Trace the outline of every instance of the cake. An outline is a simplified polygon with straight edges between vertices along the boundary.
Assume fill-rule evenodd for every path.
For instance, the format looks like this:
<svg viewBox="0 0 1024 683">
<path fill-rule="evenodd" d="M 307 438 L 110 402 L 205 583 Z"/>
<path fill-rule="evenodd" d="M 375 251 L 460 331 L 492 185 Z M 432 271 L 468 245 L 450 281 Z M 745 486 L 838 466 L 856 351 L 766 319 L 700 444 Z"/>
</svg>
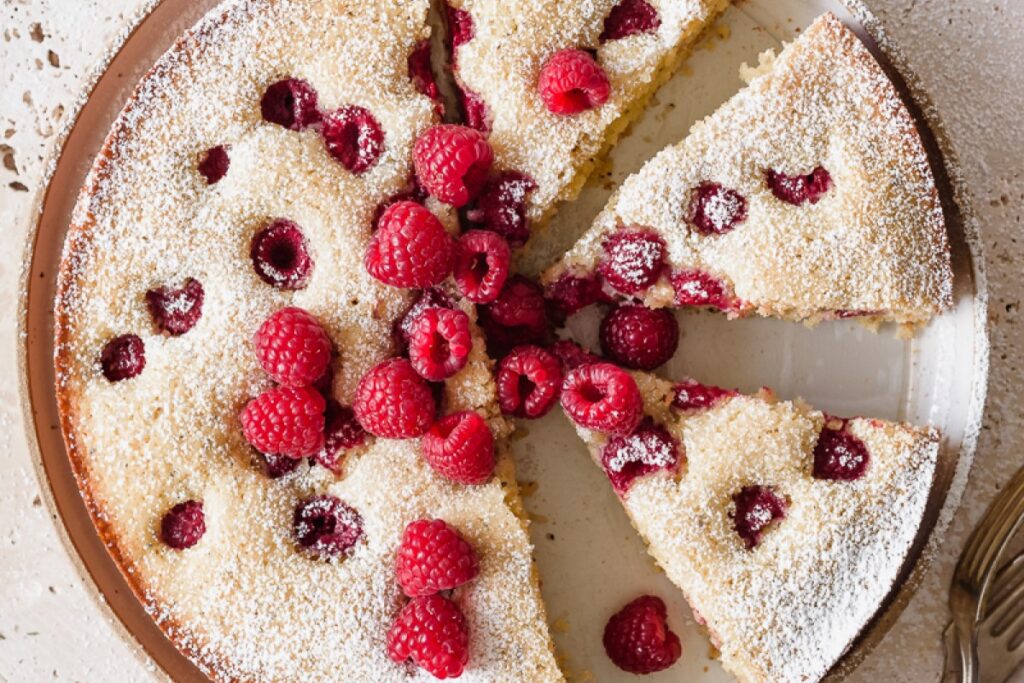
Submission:
<svg viewBox="0 0 1024 683">
<path fill-rule="evenodd" d="M 475 553 L 473 579 L 450 592 L 408 600 L 469 628 L 465 681 L 559 681 L 513 471 L 503 441 L 511 427 L 500 414 L 473 309 L 450 277 L 438 286 L 454 300 L 441 308 L 465 312 L 462 369 L 435 388 L 443 413 L 474 412 L 497 453 L 482 484 L 464 485 L 441 473 L 421 453 L 420 439 L 375 438 L 350 420 L 361 380 L 397 352 L 392 329 L 408 318 L 415 291 L 384 285 L 363 263 L 382 205 L 417 193 L 411 182 L 413 141 L 437 121 L 436 87 L 422 66 L 428 33 L 428 0 L 234 0 L 221 5 L 183 36 L 140 83 L 110 132 L 79 199 L 65 248 L 56 307 L 56 387 L 68 452 L 95 524 L 131 587 L 170 640 L 215 681 L 434 681 L 427 669 L 394 654 L 409 644 L 388 635 L 399 625 L 418 627 L 396 575 L 397 557 L 411 523 L 437 518 L 449 525 L 436 533 Z M 245 419 L 283 406 L 307 409 L 280 447 L 296 455 L 320 447 L 312 459 L 257 452 L 248 442 L 284 437 Z M 301 356 L 275 336 L 283 328 L 304 336 Z M 330 361 L 330 370 L 311 388 L 302 373 Z M 453 213 L 427 199 L 442 221 L 454 230 Z M 340 427 L 322 439 L 324 408 Z M 426 222 L 426 208 L 405 201 L 403 210 Z M 320 420 L 318 429 L 302 430 L 304 416 Z"/>
<path fill-rule="evenodd" d="M 656 562 L 682 591 L 719 652 L 723 666 L 744 683 L 793 683 L 820 680 L 843 655 L 889 594 L 909 553 L 926 504 L 934 472 L 939 441 L 936 430 L 865 418 L 837 419 L 798 401 L 779 401 L 768 389 L 751 396 L 687 380 L 674 384 L 645 373 L 630 373 L 609 363 L 591 361 L 570 372 L 560 400 L 596 462 L 604 471 Z"/>
<path fill-rule="evenodd" d="M 751 313 L 813 323 L 825 319 L 857 317 L 870 324 L 890 321 L 913 329 L 952 305 L 952 283 L 948 239 L 933 176 L 914 122 L 891 82 L 860 40 L 834 16 L 826 13 L 774 58 L 766 52 L 758 69 L 746 69 L 749 85 L 693 128 L 683 141 L 660 152 L 623 183 L 586 233 L 543 277 L 553 296 L 571 312 L 601 294 L 638 299 L 650 306 L 706 306 L 740 317 Z"/>
<path fill-rule="evenodd" d="M 468 218 L 474 224 L 501 232 L 514 244 L 522 244 L 550 218 L 559 202 L 574 199 L 602 156 L 641 110 L 651 94 L 675 71 L 705 27 L 728 6 L 728 0 L 597 0 L 585 2 L 550 0 L 447 0 L 447 24 L 451 63 L 463 118 L 468 124 L 486 132 L 495 154 L 494 173 L 482 195 L 469 207 Z"/>
</svg>

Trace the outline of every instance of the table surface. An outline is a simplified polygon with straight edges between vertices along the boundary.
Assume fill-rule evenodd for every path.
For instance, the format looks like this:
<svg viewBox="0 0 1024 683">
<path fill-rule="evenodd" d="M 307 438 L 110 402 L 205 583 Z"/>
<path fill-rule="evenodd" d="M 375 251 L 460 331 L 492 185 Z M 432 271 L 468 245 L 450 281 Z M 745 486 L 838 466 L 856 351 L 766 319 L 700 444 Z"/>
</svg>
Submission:
<svg viewBox="0 0 1024 683">
<path fill-rule="evenodd" d="M 0 681 L 150 681 L 164 678 L 130 640 L 124 639 L 109 613 L 96 604 L 59 539 L 29 456 L 17 390 L 17 300 L 24 240 L 30 225 L 32 200 L 41 180 L 44 160 L 86 76 L 145 0 L 0 0 L 0 245 L 0 378 L 0 463 L 0 673 Z M 938 680 L 941 663 L 940 634 L 946 620 L 946 586 L 964 539 L 1002 483 L 1024 462 L 1024 407 L 1019 390 L 1024 374 L 1024 320 L 1022 316 L 1024 243 L 1024 82 L 1018 67 L 1024 62 L 1024 3 L 1019 0 L 868 0 L 924 82 L 954 140 L 981 224 L 989 277 L 992 356 L 986 417 L 968 490 L 939 557 L 920 590 L 889 635 L 849 680 L 899 683 Z"/>
</svg>

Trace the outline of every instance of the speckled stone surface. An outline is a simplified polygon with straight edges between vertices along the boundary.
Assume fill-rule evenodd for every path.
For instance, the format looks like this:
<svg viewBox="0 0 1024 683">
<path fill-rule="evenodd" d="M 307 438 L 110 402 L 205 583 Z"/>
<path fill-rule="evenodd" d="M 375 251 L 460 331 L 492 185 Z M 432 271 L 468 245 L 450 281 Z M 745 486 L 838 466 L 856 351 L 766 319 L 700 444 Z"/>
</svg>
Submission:
<svg viewBox="0 0 1024 683">
<path fill-rule="evenodd" d="M 29 226 L 31 201 L 43 171 L 43 163 L 64 115 L 81 88 L 84 77 L 145 0 L 0 0 L 0 245 L 0 378 L 0 445 L 0 681 L 149 681 L 163 678 L 94 601 L 58 539 L 28 455 L 18 401 L 16 374 L 16 305 L 23 242 Z M 1024 325 L 1022 319 L 1024 244 L 1024 82 L 1018 70 L 1024 59 L 1024 4 L 1016 0 L 870 0 L 870 4 L 907 55 L 934 100 L 956 144 L 981 223 L 988 262 L 992 351 L 987 414 L 964 506 L 957 515 L 938 562 L 892 632 L 855 673 L 850 680 L 901 683 L 938 680 L 941 663 L 940 632 L 945 623 L 946 585 L 964 538 L 998 488 L 1024 460 L 1024 403 L 1019 392 L 1024 373 Z"/>
</svg>

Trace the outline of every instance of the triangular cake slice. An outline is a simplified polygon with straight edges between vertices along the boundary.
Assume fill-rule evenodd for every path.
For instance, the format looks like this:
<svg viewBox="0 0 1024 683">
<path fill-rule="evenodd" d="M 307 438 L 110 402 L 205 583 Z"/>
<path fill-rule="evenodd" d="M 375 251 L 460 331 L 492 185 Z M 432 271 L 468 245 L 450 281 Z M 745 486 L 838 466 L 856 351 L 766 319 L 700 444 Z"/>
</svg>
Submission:
<svg viewBox="0 0 1024 683">
<path fill-rule="evenodd" d="M 603 468 L 653 557 L 684 594 L 721 654 L 721 663 L 744 683 L 799 683 L 819 680 L 844 654 L 890 593 L 913 543 L 931 487 L 939 443 L 937 431 L 868 418 L 841 419 L 824 414 L 799 401 L 780 401 L 768 390 L 748 396 L 687 380 L 676 385 L 643 373 L 629 373 L 607 363 L 591 363 L 571 372 L 561 399 L 597 464 Z M 621 434 L 608 434 L 579 424 L 618 424 Z"/>
<path fill-rule="evenodd" d="M 448 0 L 447 17 L 451 62 L 464 122 L 487 133 L 494 152 L 494 176 L 468 214 L 473 223 L 501 232 L 514 244 L 521 244 L 550 217 L 558 202 L 575 198 L 602 155 L 643 108 L 650 95 L 674 72 L 703 30 L 728 4 L 728 0 L 612 0 L 537 2 L 530 0 Z M 583 86 L 566 98 L 574 101 L 561 107 L 550 105 L 540 91 L 545 78 L 564 90 Z"/>
<path fill-rule="evenodd" d="M 685 140 L 662 151 L 623 184 L 583 238 L 544 276 L 554 297 L 571 310 L 593 300 L 602 285 L 609 293 L 641 299 L 650 306 L 690 305 L 715 307 L 735 316 L 751 313 L 809 322 L 853 316 L 912 325 L 922 324 L 952 304 L 952 279 L 948 241 L 943 216 L 929 162 L 913 120 L 890 80 L 861 41 L 833 15 L 826 13 L 775 58 L 766 53 L 747 87 L 693 128 Z"/>
<path fill-rule="evenodd" d="M 433 469 L 421 454 L 420 439 L 375 438 L 361 433 L 341 406 L 354 406 L 357 386 L 370 369 L 395 354 L 394 324 L 408 318 L 413 291 L 386 286 L 369 275 L 362 260 L 382 205 L 411 190 L 413 141 L 438 119 L 423 65 L 429 0 L 234 0 L 221 5 L 181 38 L 142 81 L 115 124 L 86 182 L 67 238 L 56 306 L 56 389 L 69 456 L 96 526 L 133 590 L 168 637 L 211 678 L 220 682 L 338 680 L 373 683 L 436 680 L 431 674 L 389 651 L 389 632 L 407 601 L 396 579 L 396 556 L 407 524 L 417 519 L 441 518 L 457 529 L 479 558 L 479 575 L 444 596 L 465 616 L 469 656 L 461 680 L 482 683 L 563 680 L 555 661 L 510 462 L 502 446 L 510 428 L 497 408 L 490 364 L 467 301 L 451 303 L 467 313 L 472 343 L 466 366 L 432 391 L 413 377 L 414 386 L 445 412 L 474 411 L 486 421 L 499 451 L 494 476 L 472 486 L 453 482 Z M 336 353 L 327 374 L 284 406 L 301 406 L 306 435 L 322 436 L 324 398 L 337 400 L 338 432 L 328 416 L 328 440 L 312 458 L 257 453 L 239 415 L 252 399 L 278 391 L 258 361 L 252 338 L 265 320 L 290 305 L 311 313 Z"/>
</svg>

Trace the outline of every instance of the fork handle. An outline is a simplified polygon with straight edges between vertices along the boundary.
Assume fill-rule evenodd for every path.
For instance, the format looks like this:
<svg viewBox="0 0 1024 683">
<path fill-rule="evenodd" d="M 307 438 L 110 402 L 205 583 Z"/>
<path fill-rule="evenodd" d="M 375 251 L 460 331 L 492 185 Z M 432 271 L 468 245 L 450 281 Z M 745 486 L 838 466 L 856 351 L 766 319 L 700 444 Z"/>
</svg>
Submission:
<svg viewBox="0 0 1024 683">
<path fill-rule="evenodd" d="M 947 627 L 945 634 L 945 665 L 941 683 L 978 683 L 978 665 L 976 645 L 971 629 L 963 630 L 954 622 Z"/>
</svg>

